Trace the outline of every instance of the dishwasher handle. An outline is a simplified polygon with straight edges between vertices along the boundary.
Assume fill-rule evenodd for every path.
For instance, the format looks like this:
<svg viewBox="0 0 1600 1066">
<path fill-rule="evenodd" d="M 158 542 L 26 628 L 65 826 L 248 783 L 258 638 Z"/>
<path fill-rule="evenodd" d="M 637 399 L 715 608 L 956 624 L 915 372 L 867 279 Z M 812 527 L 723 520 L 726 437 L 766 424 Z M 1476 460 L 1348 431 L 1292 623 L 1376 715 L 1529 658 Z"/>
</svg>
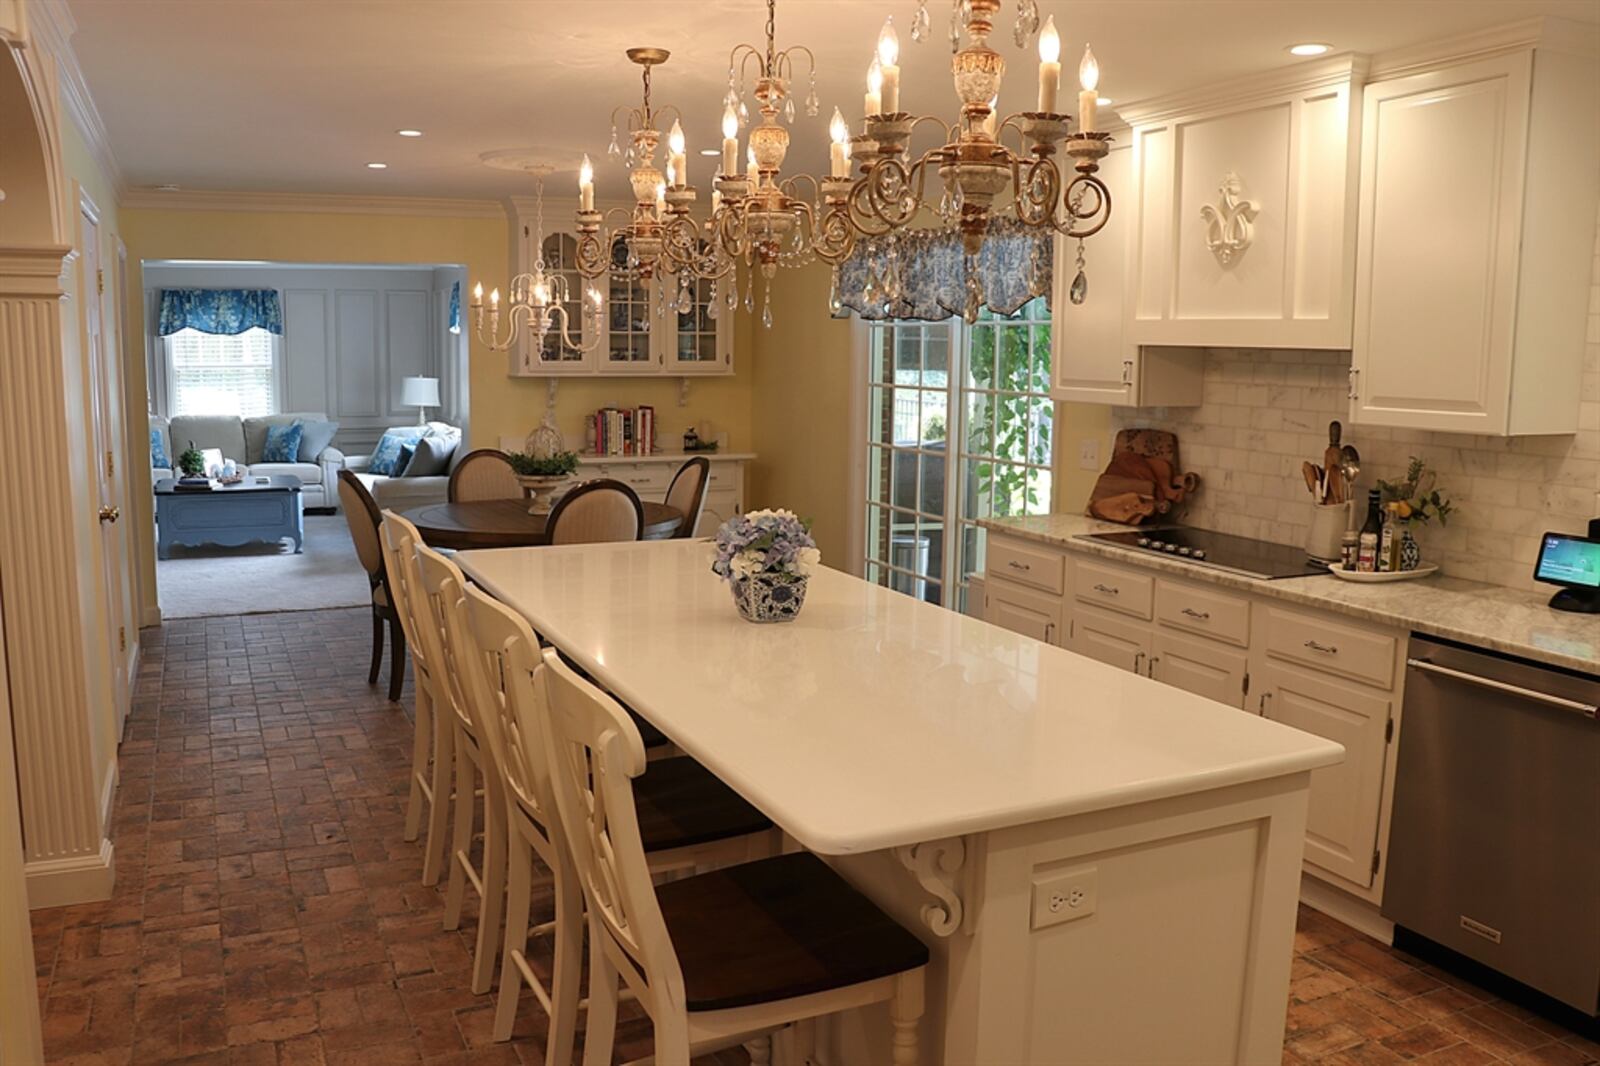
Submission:
<svg viewBox="0 0 1600 1066">
<path fill-rule="evenodd" d="M 1411 668 L 1448 677 L 1468 684 L 1503 692 L 1560 709 L 1580 714 L 1594 721 L 1600 713 L 1600 706 L 1548 694 L 1524 687 L 1499 681 L 1476 674 L 1441 666 L 1424 659 L 1411 658 L 1406 661 Z"/>
</svg>

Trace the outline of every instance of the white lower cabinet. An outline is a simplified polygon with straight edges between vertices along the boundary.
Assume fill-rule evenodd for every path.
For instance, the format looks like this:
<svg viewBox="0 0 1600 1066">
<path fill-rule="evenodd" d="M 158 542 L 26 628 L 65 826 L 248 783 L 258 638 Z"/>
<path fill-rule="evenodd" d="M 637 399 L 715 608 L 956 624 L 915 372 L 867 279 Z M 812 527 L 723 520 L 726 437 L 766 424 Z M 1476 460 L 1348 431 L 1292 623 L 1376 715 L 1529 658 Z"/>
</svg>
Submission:
<svg viewBox="0 0 1600 1066">
<path fill-rule="evenodd" d="M 1280 600 L 1239 591 L 990 532 L 984 603 L 986 621 L 1250 713 L 1254 712 L 1344 745 L 1345 762 L 1312 773 L 1305 854 L 1306 872 L 1374 904 L 1381 891 L 1381 856 L 1393 775 L 1393 721 L 1399 713 L 1406 635 L 1320 612 L 1289 608 Z"/>
<path fill-rule="evenodd" d="M 1074 611 L 1070 626 L 1069 650 L 1111 665 L 1137 673 L 1143 673 L 1152 649 L 1152 636 L 1149 626 L 1088 608 L 1080 608 Z"/>
<path fill-rule="evenodd" d="M 1210 641 L 1159 631 L 1153 635 L 1147 675 L 1156 680 L 1230 706 L 1244 708 L 1249 656 L 1243 651 L 1225 649 Z"/>
<path fill-rule="evenodd" d="M 1259 669 L 1254 683 L 1259 695 L 1257 705 L 1263 716 L 1342 744 L 1347 751 L 1343 763 L 1312 772 L 1306 843 L 1306 861 L 1358 886 L 1372 887 L 1379 865 L 1378 833 L 1387 757 L 1387 736 L 1395 700 L 1392 694 L 1340 682 L 1303 669 L 1273 663 Z"/>
</svg>

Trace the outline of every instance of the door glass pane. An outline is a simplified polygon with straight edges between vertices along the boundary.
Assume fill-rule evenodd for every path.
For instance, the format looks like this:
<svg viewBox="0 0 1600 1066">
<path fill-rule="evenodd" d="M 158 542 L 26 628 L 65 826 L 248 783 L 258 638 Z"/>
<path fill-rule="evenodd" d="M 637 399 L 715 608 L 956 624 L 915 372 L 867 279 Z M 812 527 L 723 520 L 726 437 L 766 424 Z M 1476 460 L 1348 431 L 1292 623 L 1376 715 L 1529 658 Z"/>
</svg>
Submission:
<svg viewBox="0 0 1600 1066">
<path fill-rule="evenodd" d="M 583 334 L 582 301 L 588 284 L 576 268 L 576 239 L 570 235 L 560 233 L 547 235 L 543 242 L 542 255 L 546 269 L 560 279 L 552 283 L 553 296 L 566 296 L 557 305 L 566 313 L 565 325 L 569 338 L 578 345 L 584 344 L 587 338 Z M 584 353 L 563 343 L 562 332 L 563 321 L 559 315 L 552 315 L 550 327 L 542 343 L 539 357 L 542 362 L 578 362 L 583 360 Z"/>
<path fill-rule="evenodd" d="M 650 358 L 650 306 L 651 288 L 636 278 L 631 279 L 626 276 L 628 254 L 625 242 L 619 241 L 613 245 L 612 271 L 609 275 L 607 297 L 607 317 L 608 335 L 607 358 L 612 364 L 648 362 Z"/>
</svg>

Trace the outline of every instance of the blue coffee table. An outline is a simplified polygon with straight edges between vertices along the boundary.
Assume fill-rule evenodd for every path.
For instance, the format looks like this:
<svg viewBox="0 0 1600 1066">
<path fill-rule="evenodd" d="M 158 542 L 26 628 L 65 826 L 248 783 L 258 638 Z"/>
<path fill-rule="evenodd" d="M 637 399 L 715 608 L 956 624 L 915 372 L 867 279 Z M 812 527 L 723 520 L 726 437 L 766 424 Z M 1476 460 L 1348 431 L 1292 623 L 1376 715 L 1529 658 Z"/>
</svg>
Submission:
<svg viewBox="0 0 1600 1066">
<path fill-rule="evenodd" d="M 304 536 L 301 482 L 293 476 L 276 475 L 269 477 L 246 476 L 241 483 L 225 486 L 214 485 L 208 490 L 181 490 L 174 479 L 161 479 L 154 487 L 158 528 L 158 558 L 168 559 L 173 545 L 196 546 L 206 544 L 237 546 L 260 541 L 272 542 L 292 537 L 296 553 L 302 552 Z"/>
</svg>

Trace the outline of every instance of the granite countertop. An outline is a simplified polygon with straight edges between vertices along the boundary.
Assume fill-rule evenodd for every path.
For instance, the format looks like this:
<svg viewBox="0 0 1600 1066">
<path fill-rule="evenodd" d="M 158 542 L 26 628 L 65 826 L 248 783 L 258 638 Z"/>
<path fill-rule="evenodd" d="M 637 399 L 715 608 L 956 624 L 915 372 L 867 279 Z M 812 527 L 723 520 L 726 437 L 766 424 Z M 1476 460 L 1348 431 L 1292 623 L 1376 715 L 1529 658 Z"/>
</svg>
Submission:
<svg viewBox="0 0 1600 1066">
<path fill-rule="evenodd" d="M 1547 606 L 1549 594 L 1438 576 L 1397 583 L 1361 584 L 1324 576 L 1271 580 L 1256 579 L 1101 541 L 1082 539 L 1081 534 L 1110 531 L 1126 532 L 1130 527 L 1098 521 L 1084 516 L 1063 514 L 979 520 L 980 526 L 1000 533 L 1170 573 L 1189 580 L 1219 585 L 1399 628 L 1405 628 L 1589 673 L 1600 672 L 1600 617 L 1556 611 Z"/>
</svg>

